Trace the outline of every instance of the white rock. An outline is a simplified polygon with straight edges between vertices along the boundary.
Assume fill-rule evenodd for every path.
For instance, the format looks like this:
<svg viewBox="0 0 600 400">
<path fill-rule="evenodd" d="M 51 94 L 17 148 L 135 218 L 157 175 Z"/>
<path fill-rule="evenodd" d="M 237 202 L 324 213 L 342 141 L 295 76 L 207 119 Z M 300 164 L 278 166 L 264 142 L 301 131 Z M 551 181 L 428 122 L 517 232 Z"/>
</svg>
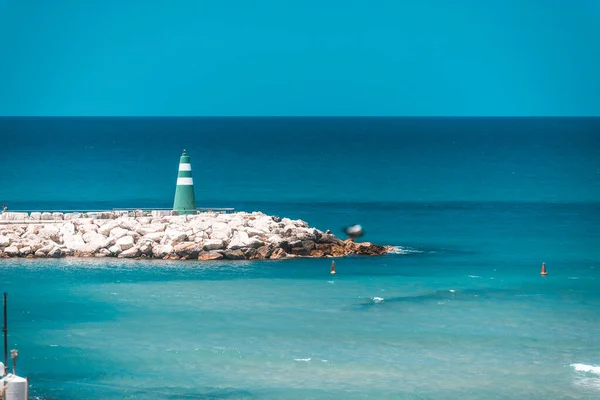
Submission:
<svg viewBox="0 0 600 400">
<path fill-rule="evenodd" d="M 63 234 L 62 239 L 62 241 L 66 248 L 73 250 L 78 250 L 85 245 L 85 243 L 82 237 L 78 234 L 71 235 L 67 234 Z"/>
<path fill-rule="evenodd" d="M 223 240 L 217 239 L 208 239 L 206 240 L 205 240 L 203 245 L 203 249 L 207 251 L 223 249 L 224 245 Z"/>
<path fill-rule="evenodd" d="M 79 233 L 84 234 L 89 232 L 93 232 L 97 233 L 98 230 L 98 226 L 94 224 L 90 222 L 91 223 L 80 224 L 76 224 L 76 228 Z"/>
<path fill-rule="evenodd" d="M 12 246 L 7 247 L 4 249 L 4 253 L 12 257 L 17 256 L 19 253 L 19 248 L 18 248 L 14 245 L 10 245 Z"/>
<path fill-rule="evenodd" d="M 234 250 L 249 246 L 250 241 L 247 233 L 242 231 L 237 231 L 233 236 L 227 248 L 231 250 Z"/>
<path fill-rule="evenodd" d="M 122 251 L 121 247 L 119 245 L 115 244 L 115 245 L 109 247 L 108 250 L 109 250 L 111 254 L 116 255 L 120 254 Z"/>
<path fill-rule="evenodd" d="M 173 246 L 168 244 L 164 245 L 156 244 L 154 245 L 153 246 L 153 256 L 157 258 L 162 258 L 173 252 Z"/>
<path fill-rule="evenodd" d="M 163 223 L 156 223 L 146 226 L 142 226 L 136 231 L 141 235 L 146 235 L 152 233 L 164 232 L 166 229 L 168 225 Z"/>
<path fill-rule="evenodd" d="M 53 220 L 63 220 L 64 218 L 64 217 L 63 213 L 57 212 L 55 212 L 52 214 Z"/>
<path fill-rule="evenodd" d="M 118 223 L 116 221 L 112 220 L 111 220 L 99 227 L 98 232 L 106 237 L 107 237 L 111 234 L 110 233 L 114 228 L 118 227 Z"/>
<path fill-rule="evenodd" d="M 284 240 L 281 236 L 277 235 L 272 235 L 268 237 L 268 242 L 274 244 L 278 245 L 279 244 Z"/>
<path fill-rule="evenodd" d="M 8 247 L 10 245 L 11 241 L 8 237 L 0 235 L 0 247 Z"/>
<path fill-rule="evenodd" d="M 187 236 L 185 232 L 181 231 L 182 230 L 173 229 L 169 226 L 170 227 L 165 230 L 166 237 L 172 241 L 170 242 L 177 243 L 182 242 L 186 240 Z"/>
<path fill-rule="evenodd" d="M 249 237 L 260 236 L 264 235 L 266 232 L 262 230 L 254 228 L 248 227 L 243 230 L 248 234 Z"/>
<path fill-rule="evenodd" d="M 127 235 L 131 231 L 122 228 L 120 227 L 114 227 L 110 232 L 109 236 L 114 238 L 119 239 Z"/>
<path fill-rule="evenodd" d="M 41 218 L 41 212 L 32 212 L 30 215 L 30 219 L 33 220 L 40 220 Z"/>
<path fill-rule="evenodd" d="M 140 249 L 136 247 L 132 247 L 126 250 L 125 250 L 118 255 L 119 258 L 134 258 L 139 256 L 140 254 Z"/>
<path fill-rule="evenodd" d="M 133 248 L 135 244 L 134 240 L 132 236 L 121 236 L 116 242 L 116 244 L 120 246 L 123 251 Z"/>
<path fill-rule="evenodd" d="M 149 233 L 143 236 L 139 239 L 140 241 L 144 240 L 148 240 L 159 243 L 165 235 L 163 232 L 152 232 L 154 233 Z"/>
<path fill-rule="evenodd" d="M 283 234 L 286 234 L 284 235 L 289 236 L 293 234 L 294 230 L 298 229 L 297 228 L 296 225 L 292 224 L 287 224 L 283 229 Z"/>
<path fill-rule="evenodd" d="M 53 220 L 52 214 L 48 212 L 43 212 L 41 215 L 41 220 Z"/>
<path fill-rule="evenodd" d="M 66 222 L 68 223 L 65 223 L 59 228 L 61 235 L 74 235 L 76 231 L 74 224 L 70 222 Z"/>
<path fill-rule="evenodd" d="M 220 239 L 226 241 L 232 238 L 232 231 L 230 227 L 226 224 L 222 223 L 213 223 L 212 226 L 212 230 L 210 234 L 210 238 L 213 239 Z"/>
</svg>

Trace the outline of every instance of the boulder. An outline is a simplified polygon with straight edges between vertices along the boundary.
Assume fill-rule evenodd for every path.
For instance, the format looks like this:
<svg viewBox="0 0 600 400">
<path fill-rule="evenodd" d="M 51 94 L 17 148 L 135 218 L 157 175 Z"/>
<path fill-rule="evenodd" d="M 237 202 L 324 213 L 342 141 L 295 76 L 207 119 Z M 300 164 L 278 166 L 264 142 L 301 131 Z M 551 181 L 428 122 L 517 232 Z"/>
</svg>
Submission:
<svg viewBox="0 0 600 400">
<path fill-rule="evenodd" d="M 116 244 L 120 246 L 123 251 L 125 251 L 134 247 L 136 245 L 132 236 L 123 236 L 118 239 L 117 238 Z"/>
<path fill-rule="evenodd" d="M 101 243 L 87 243 L 82 246 L 79 247 L 76 251 L 77 256 L 82 257 L 91 257 L 95 255 L 101 247 Z"/>
<path fill-rule="evenodd" d="M 135 258 L 139 257 L 141 253 L 140 252 L 139 248 L 134 246 L 126 250 L 125 250 L 118 255 L 119 258 Z"/>
<path fill-rule="evenodd" d="M 145 241 L 140 240 L 139 244 L 139 248 L 140 252 L 142 255 L 151 256 L 152 254 L 152 250 L 154 242 L 153 241 L 143 240 Z"/>
<path fill-rule="evenodd" d="M 213 223 L 211 228 L 210 239 L 219 239 L 225 241 L 229 241 L 232 236 L 232 230 L 227 224 L 220 222 Z"/>
<path fill-rule="evenodd" d="M 116 244 L 114 245 L 109 247 L 108 249 L 112 256 L 117 256 L 122 252 L 122 248 L 118 245 Z"/>
<path fill-rule="evenodd" d="M 164 235 L 164 233 L 162 232 L 154 232 L 146 234 L 139 239 L 140 241 L 145 240 L 149 240 L 158 243 L 163 239 Z"/>
<path fill-rule="evenodd" d="M 62 253 L 61 249 L 57 246 L 56 246 L 52 248 L 52 250 L 48 252 L 47 256 L 51 258 L 57 258 L 61 257 L 61 253 Z"/>
<path fill-rule="evenodd" d="M 40 219 L 43 220 L 53 220 L 52 214 L 48 212 L 43 212 L 41 215 Z"/>
<path fill-rule="evenodd" d="M 203 249 L 206 251 L 223 249 L 224 245 L 223 240 L 217 239 L 208 239 L 204 241 L 203 245 Z"/>
<path fill-rule="evenodd" d="M 39 249 L 34 252 L 34 256 L 38 258 L 42 258 L 46 257 L 46 252 L 40 249 Z"/>
<path fill-rule="evenodd" d="M 62 239 L 62 243 L 68 248 L 73 250 L 77 250 L 81 247 L 85 245 L 85 243 L 82 237 L 78 234 L 71 235 L 67 234 L 63 234 Z"/>
<path fill-rule="evenodd" d="M 7 247 L 4 249 L 4 253 L 10 257 L 15 257 L 19 255 L 19 248 L 18 248 L 14 245 L 10 245 L 12 246 Z"/>
<path fill-rule="evenodd" d="M 24 246 L 19 249 L 19 255 L 23 257 L 25 257 L 32 253 L 32 248 L 29 246 Z"/>
<path fill-rule="evenodd" d="M 66 222 L 68 223 L 64 223 L 59 229 L 61 235 L 74 235 L 76 231 L 74 224 L 70 222 Z"/>
<path fill-rule="evenodd" d="M 52 242 L 60 243 L 61 239 L 61 232 L 59 228 L 55 226 L 49 225 L 48 225 L 38 231 L 38 236 L 43 239 L 46 239 L 54 241 Z"/>
<path fill-rule="evenodd" d="M 287 257 L 287 253 L 281 248 L 276 248 L 272 253 L 269 258 L 274 260 L 278 259 L 282 259 Z"/>
<path fill-rule="evenodd" d="M 225 259 L 232 260 L 240 260 L 245 259 L 245 255 L 242 251 L 238 249 L 234 250 L 228 249 L 223 252 L 223 255 Z"/>
<path fill-rule="evenodd" d="M 153 257 L 156 258 L 164 258 L 173 252 L 173 246 L 169 244 L 164 245 L 158 244 L 154 245 L 153 246 Z"/>
<path fill-rule="evenodd" d="M 273 253 L 274 249 L 273 247 L 268 245 L 264 245 L 256 249 L 255 253 L 253 255 L 250 259 L 268 259 L 271 255 Z"/>
<path fill-rule="evenodd" d="M 250 238 L 249 238 L 247 233 L 243 231 L 237 231 L 233 236 L 228 246 L 226 247 L 230 250 L 234 250 L 249 246 L 250 242 Z"/>
<path fill-rule="evenodd" d="M 213 260 L 218 260 L 223 258 L 223 254 L 219 252 L 214 251 L 210 251 L 208 252 L 201 252 L 198 256 L 198 260 L 204 261 Z"/>
<path fill-rule="evenodd" d="M 118 227 L 118 223 L 116 221 L 112 220 L 106 223 L 102 224 L 98 229 L 98 233 L 101 234 L 106 237 L 109 237 L 112 230 Z M 115 232 L 119 232 L 121 231 L 117 231 Z"/>
<path fill-rule="evenodd" d="M 165 235 L 172 243 L 176 243 L 183 242 L 187 239 L 187 235 L 183 230 L 175 229 L 174 229 L 170 227 L 165 230 Z"/>
<path fill-rule="evenodd" d="M 0 247 L 8 247 L 10 245 L 11 241 L 8 237 L 0 235 Z"/>
<path fill-rule="evenodd" d="M 119 239 L 123 237 L 128 235 L 129 232 L 130 231 L 119 226 L 116 227 L 110 230 L 110 232 L 109 236 L 114 238 Z"/>
<path fill-rule="evenodd" d="M 173 251 L 180 257 L 186 257 L 189 259 L 193 258 L 197 259 L 199 254 L 202 250 L 202 246 L 197 243 L 193 242 L 185 242 L 177 244 L 173 247 Z"/>
</svg>

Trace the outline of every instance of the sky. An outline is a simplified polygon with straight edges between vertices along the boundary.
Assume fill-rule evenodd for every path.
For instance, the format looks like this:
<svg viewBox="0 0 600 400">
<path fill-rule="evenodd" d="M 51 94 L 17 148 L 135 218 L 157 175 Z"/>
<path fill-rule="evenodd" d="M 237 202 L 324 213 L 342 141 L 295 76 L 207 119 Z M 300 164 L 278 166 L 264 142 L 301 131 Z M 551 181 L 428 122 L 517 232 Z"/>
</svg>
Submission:
<svg viewBox="0 0 600 400">
<path fill-rule="evenodd" d="M 0 0 L 0 116 L 547 116 L 600 116 L 600 0 L 362 0 L 211 0 Z"/>
</svg>

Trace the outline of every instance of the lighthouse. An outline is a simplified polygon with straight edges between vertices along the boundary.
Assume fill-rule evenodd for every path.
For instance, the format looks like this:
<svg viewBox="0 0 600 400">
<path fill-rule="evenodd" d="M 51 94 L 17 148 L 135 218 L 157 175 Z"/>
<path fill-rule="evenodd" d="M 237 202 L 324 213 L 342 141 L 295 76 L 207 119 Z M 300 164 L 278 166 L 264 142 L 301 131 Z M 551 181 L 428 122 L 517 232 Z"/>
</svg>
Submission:
<svg viewBox="0 0 600 400">
<path fill-rule="evenodd" d="M 196 206 L 190 158 L 185 149 L 183 152 L 180 158 L 176 188 L 173 209 L 180 214 L 196 214 Z"/>
</svg>

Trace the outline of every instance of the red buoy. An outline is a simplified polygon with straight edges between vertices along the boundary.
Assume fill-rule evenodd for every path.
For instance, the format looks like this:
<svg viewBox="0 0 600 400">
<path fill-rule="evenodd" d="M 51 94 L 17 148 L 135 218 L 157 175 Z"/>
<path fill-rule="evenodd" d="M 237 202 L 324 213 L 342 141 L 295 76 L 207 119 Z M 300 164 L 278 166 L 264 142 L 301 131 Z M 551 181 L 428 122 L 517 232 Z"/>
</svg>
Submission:
<svg viewBox="0 0 600 400">
<path fill-rule="evenodd" d="M 545 263 L 542 263 L 541 274 L 542 276 L 546 276 L 547 274 Z"/>
<path fill-rule="evenodd" d="M 330 274 L 336 274 L 335 265 L 335 261 L 332 261 L 331 269 Z"/>
</svg>

